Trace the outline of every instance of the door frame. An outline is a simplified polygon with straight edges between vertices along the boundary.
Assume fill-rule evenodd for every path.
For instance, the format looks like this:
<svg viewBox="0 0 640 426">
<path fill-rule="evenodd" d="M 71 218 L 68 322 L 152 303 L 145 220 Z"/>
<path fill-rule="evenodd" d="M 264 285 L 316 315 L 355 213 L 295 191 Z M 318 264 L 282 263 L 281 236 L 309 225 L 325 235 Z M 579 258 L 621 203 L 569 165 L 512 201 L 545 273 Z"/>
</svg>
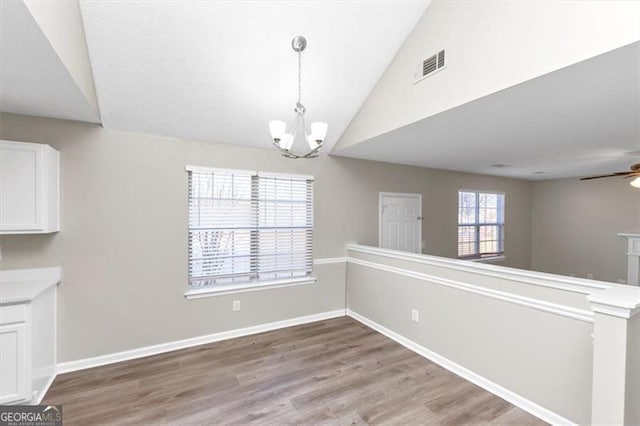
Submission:
<svg viewBox="0 0 640 426">
<path fill-rule="evenodd" d="M 423 217 L 422 212 L 422 193 L 406 193 L 384 192 L 379 192 L 379 205 L 378 210 L 379 222 L 378 235 L 379 233 L 378 243 L 378 247 L 382 248 L 382 236 L 383 232 L 382 227 L 383 204 L 383 200 L 385 197 L 408 198 L 418 199 L 418 217 L 421 218 Z M 419 245 L 417 253 L 421 254 L 423 249 L 422 244 L 422 219 L 418 219 L 418 229 L 419 239 L 418 237 Z"/>
</svg>

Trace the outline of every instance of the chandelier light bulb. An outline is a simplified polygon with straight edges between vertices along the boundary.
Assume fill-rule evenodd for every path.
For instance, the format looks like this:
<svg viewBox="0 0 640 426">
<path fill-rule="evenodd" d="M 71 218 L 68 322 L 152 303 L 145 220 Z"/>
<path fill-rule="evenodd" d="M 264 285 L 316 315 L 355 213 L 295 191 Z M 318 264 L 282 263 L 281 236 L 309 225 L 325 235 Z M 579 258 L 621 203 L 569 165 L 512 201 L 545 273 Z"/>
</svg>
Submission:
<svg viewBox="0 0 640 426">
<path fill-rule="evenodd" d="M 276 141 L 280 141 L 285 133 L 286 129 L 286 123 L 282 121 L 276 120 L 270 121 L 269 126 L 269 127 L 272 138 Z"/>
<path fill-rule="evenodd" d="M 290 133 L 284 133 L 279 143 L 280 147 L 285 150 L 288 151 L 290 150 L 293 144 L 294 140 L 294 135 Z"/>
<path fill-rule="evenodd" d="M 640 188 L 640 175 L 630 182 L 630 185 L 636 188 Z"/>
<path fill-rule="evenodd" d="M 320 142 L 324 141 L 325 138 L 327 133 L 328 127 L 327 123 L 321 122 L 315 122 L 311 124 L 311 133 L 315 141 Z"/>
<path fill-rule="evenodd" d="M 316 147 L 317 149 L 318 143 L 313 136 L 314 135 L 307 135 L 307 139 L 308 145 L 311 150 L 314 150 Z"/>
</svg>

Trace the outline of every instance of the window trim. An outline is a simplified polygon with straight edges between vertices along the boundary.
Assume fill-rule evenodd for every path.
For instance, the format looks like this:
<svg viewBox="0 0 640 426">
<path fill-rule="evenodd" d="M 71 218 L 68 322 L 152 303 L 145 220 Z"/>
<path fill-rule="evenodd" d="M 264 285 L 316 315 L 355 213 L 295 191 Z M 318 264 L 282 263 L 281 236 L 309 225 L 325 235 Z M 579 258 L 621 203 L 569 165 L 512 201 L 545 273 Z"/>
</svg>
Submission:
<svg viewBox="0 0 640 426">
<path fill-rule="evenodd" d="M 186 299 L 194 299 L 228 295 L 232 294 L 266 290 L 278 288 L 310 284 L 314 284 L 317 280 L 313 275 L 313 259 L 311 272 L 308 275 L 296 277 L 288 277 L 277 279 L 259 280 L 255 279 L 237 284 L 224 284 L 206 287 L 195 288 L 189 285 L 189 274 L 187 274 L 187 287 L 183 294 Z M 204 173 L 229 173 L 246 176 L 254 176 L 266 178 L 278 178 L 304 180 L 314 182 L 316 178 L 312 175 L 307 175 L 269 172 L 239 169 L 218 168 L 203 166 L 186 165 L 185 168 L 187 179 L 189 179 L 189 172 Z M 314 228 L 312 219 L 312 225 L 311 230 L 313 235 Z M 313 216 L 313 202 L 311 215 Z M 190 199 L 188 193 L 186 198 Z"/>
<path fill-rule="evenodd" d="M 484 225 L 491 226 L 499 226 L 498 232 L 503 235 L 499 239 L 502 243 L 502 252 L 488 256 L 482 256 L 479 252 L 471 256 L 461 256 L 458 254 L 457 259 L 478 262 L 497 262 L 506 260 L 505 239 L 506 205 L 506 193 L 502 191 L 489 190 L 466 189 L 462 188 L 458 189 L 457 196 L 458 203 L 457 208 L 457 217 L 458 215 L 457 226 L 458 230 L 462 226 L 474 226 L 478 234 L 480 226 Z M 503 223 L 483 223 L 479 222 L 479 217 L 477 217 L 477 222 L 473 224 L 460 224 L 459 218 L 460 210 L 460 192 L 468 192 L 478 194 L 494 194 L 503 196 L 503 204 L 502 209 L 503 219 Z M 479 246 L 480 241 L 478 235 L 477 242 Z M 460 242 L 458 236 L 458 248 Z M 501 225 L 502 230 L 499 229 Z"/>
<path fill-rule="evenodd" d="M 184 292 L 184 297 L 189 300 L 210 297 L 222 296 L 250 292 L 275 289 L 278 288 L 312 284 L 316 284 L 317 278 L 313 276 L 307 276 L 303 277 L 266 281 L 253 281 L 246 283 L 231 285 L 220 285 L 215 287 L 197 288 L 190 288 Z"/>
<path fill-rule="evenodd" d="M 499 255 L 497 256 L 486 257 L 466 258 L 462 258 L 459 260 L 468 260 L 474 262 L 488 262 L 486 263 L 498 262 L 506 260 L 508 258 L 504 255 Z"/>
</svg>

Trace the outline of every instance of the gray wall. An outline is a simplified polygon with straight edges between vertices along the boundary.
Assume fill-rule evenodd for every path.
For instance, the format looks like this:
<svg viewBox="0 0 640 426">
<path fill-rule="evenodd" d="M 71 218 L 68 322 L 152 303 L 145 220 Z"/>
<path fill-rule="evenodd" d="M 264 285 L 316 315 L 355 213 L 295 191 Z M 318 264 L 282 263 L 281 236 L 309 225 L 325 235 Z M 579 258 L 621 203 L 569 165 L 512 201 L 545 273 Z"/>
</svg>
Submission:
<svg viewBox="0 0 640 426">
<path fill-rule="evenodd" d="M 537 182 L 533 184 L 532 201 L 532 255 L 531 266 L 533 270 L 585 278 L 588 273 L 592 273 L 594 279 L 615 282 L 627 279 L 626 239 L 616 236 L 621 232 L 640 232 L 640 190 L 629 186 L 629 179 L 614 178 L 580 181 L 576 179 L 565 179 Z"/>
<path fill-rule="evenodd" d="M 530 260 L 531 182 L 325 156 L 311 162 L 286 160 L 273 151 L 206 142 L 189 141 L 105 129 L 98 126 L 68 121 L 2 114 L 0 118 L 0 139 L 47 143 L 61 151 L 61 232 L 49 235 L 1 236 L 2 269 L 26 268 L 61 265 L 64 277 L 59 294 L 59 363 L 279 320 L 344 308 L 345 280 L 344 264 L 316 266 L 317 284 L 187 301 L 182 295 L 187 283 L 187 185 L 185 164 L 310 174 L 316 175 L 314 258 L 343 257 L 345 241 L 376 245 L 378 236 L 378 193 L 382 191 L 423 193 L 423 231 L 427 253 L 455 258 L 457 235 L 457 190 L 461 188 L 506 191 L 506 235 L 507 265 L 528 269 Z M 242 300 L 241 312 L 231 312 L 231 300 Z"/>
<path fill-rule="evenodd" d="M 531 301 L 554 304 L 559 307 L 591 311 L 584 293 L 588 287 L 579 292 L 554 288 L 523 282 L 521 277 L 484 276 L 473 271 L 466 271 L 377 255 L 351 251 L 348 256 L 366 261 L 365 265 L 348 263 L 347 267 L 348 295 L 348 309 L 485 378 L 578 424 L 589 424 L 591 412 L 592 355 L 592 323 L 544 311 L 460 288 L 452 287 L 450 283 L 469 285 L 489 290 L 498 290 Z M 419 323 L 411 322 L 411 309 L 419 310 Z M 401 270 L 424 275 L 424 279 L 395 272 Z M 433 278 L 449 280 L 449 285 L 439 284 Z M 509 270 L 500 268 L 504 274 L 509 274 Z"/>
</svg>

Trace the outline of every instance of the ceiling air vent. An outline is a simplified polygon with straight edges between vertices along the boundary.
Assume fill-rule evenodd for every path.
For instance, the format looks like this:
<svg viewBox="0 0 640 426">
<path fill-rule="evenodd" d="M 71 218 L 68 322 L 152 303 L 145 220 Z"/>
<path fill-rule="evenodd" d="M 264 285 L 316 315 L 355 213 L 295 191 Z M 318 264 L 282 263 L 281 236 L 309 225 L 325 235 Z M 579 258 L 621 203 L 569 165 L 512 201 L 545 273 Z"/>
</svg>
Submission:
<svg viewBox="0 0 640 426">
<path fill-rule="evenodd" d="M 441 51 L 426 59 L 422 61 L 417 71 L 414 76 L 415 78 L 415 84 L 430 75 L 441 69 L 445 67 L 445 50 L 441 50 Z"/>
</svg>

